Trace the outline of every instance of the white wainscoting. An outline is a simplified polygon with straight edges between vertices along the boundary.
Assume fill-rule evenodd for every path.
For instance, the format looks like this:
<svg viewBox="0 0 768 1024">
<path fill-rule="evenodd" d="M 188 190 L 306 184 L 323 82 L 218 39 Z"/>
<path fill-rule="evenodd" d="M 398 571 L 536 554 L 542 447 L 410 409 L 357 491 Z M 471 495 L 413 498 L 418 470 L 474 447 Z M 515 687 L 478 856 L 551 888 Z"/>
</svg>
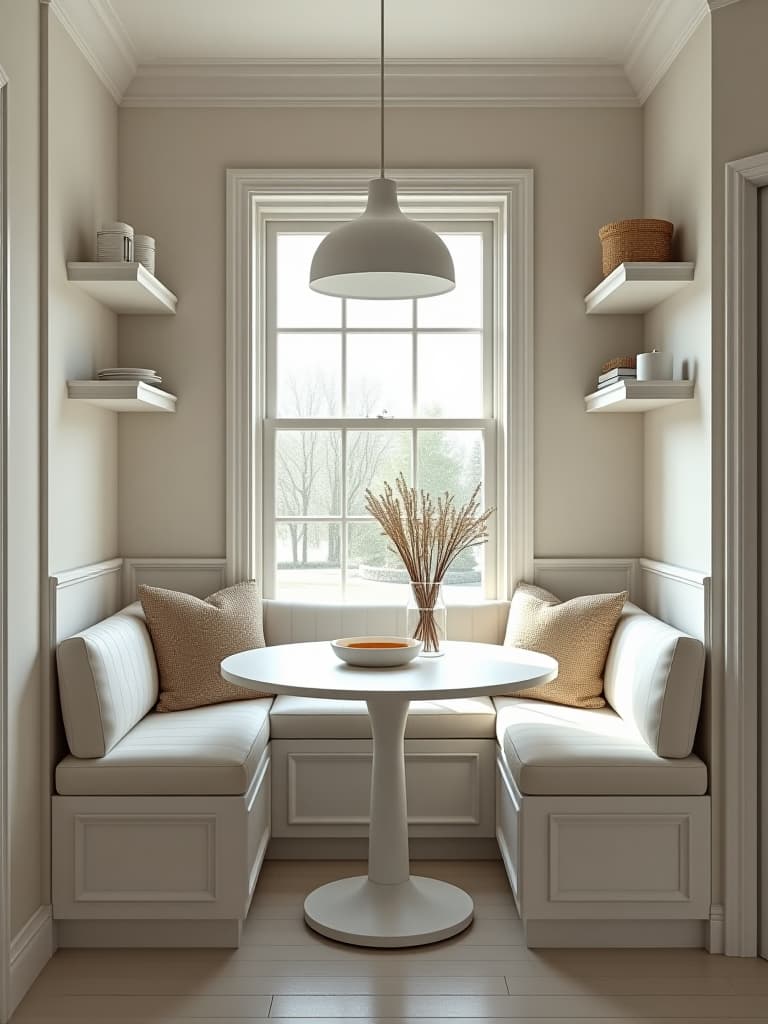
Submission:
<svg viewBox="0 0 768 1024">
<path fill-rule="evenodd" d="M 534 583 L 552 592 L 563 600 L 586 594 L 629 592 L 630 601 L 641 604 L 641 590 L 638 572 L 638 560 L 634 558 L 535 558 L 534 563 Z"/>
<path fill-rule="evenodd" d="M 203 598 L 223 588 L 226 584 L 226 560 L 222 558 L 125 558 L 123 565 L 123 603 L 127 605 L 137 599 L 137 586 L 142 584 L 186 592 L 198 597 Z"/>
<path fill-rule="evenodd" d="M 704 642 L 709 651 L 711 638 L 710 615 L 711 578 L 702 573 L 643 558 L 638 560 L 640 576 L 642 580 L 641 595 L 642 606 L 653 615 Z"/>
</svg>

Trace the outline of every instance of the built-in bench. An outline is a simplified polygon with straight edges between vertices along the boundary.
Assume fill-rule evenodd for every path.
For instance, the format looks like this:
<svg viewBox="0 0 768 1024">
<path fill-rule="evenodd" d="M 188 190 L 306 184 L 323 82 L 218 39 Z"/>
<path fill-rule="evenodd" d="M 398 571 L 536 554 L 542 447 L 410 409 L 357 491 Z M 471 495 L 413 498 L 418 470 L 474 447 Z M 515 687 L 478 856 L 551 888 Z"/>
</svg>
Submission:
<svg viewBox="0 0 768 1024">
<path fill-rule="evenodd" d="M 271 856 L 360 856 L 366 844 L 371 753 L 370 726 L 364 704 L 280 696 L 173 713 L 156 713 L 157 671 L 141 608 L 135 604 L 59 645 L 61 704 L 71 753 L 57 766 L 53 837 L 54 911 L 61 945 L 236 945 L 269 840 Z M 709 906 L 709 803 L 706 766 L 690 752 L 698 716 L 704 656 L 702 644 L 630 605 L 616 631 L 606 670 L 607 709 L 588 711 L 511 697 L 413 704 L 405 733 L 411 853 L 435 856 L 493 856 L 498 843 L 531 945 L 701 945 Z M 266 602 L 265 631 L 268 643 L 294 642 L 369 632 L 402 632 L 401 609 L 304 606 Z M 500 601 L 452 618 L 453 638 L 502 642 L 507 608 Z"/>
</svg>

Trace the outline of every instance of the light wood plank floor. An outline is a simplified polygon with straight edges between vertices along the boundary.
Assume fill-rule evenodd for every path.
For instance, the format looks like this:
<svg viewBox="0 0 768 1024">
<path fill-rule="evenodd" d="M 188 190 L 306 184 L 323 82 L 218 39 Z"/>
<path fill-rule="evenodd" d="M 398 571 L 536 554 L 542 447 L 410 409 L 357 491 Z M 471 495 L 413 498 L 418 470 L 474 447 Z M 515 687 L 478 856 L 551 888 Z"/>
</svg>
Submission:
<svg viewBox="0 0 768 1024">
<path fill-rule="evenodd" d="M 472 1024 L 565 1024 L 576 1020 L 618 1024 L 682 1024 L 766 1024 L 768 1020 L 768 962 L 708 956 L 703 950 L 529 951 L 522 943 L 522 931 L 500 862 L 417 862 L 415 870 L 465 886 L 475 900 L 476 920 L 469 930 L 452 940 L 410 951 L 373 951 L 337 944 L 313 934 L 302 922 L 302 897 L 319 883 L 364 871 L 364 865 L 348 862 L 269 862 L 265 864 L 239 950 L 64 950 L 56 954 L 14 1016 L 14 1023 L 49 1024 L 78 1021 L 84 1024 L 182 1024 L 261 1024 L 282 1019 L 286 1024 L 402 1024 L 406 1022 Z"/>
</svg>

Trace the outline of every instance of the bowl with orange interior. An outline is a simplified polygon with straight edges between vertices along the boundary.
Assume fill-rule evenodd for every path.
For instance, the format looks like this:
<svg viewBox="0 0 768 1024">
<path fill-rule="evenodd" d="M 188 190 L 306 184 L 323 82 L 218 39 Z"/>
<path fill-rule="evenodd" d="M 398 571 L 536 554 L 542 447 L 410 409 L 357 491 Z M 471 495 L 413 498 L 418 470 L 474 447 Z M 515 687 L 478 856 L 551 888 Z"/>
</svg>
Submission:
<svg viewBox="0 0 768 1024">
<path fill-rule="evenodd" d="M 395 636 L 360 636 L 342 638 L 332 641 L 331 645 L 335 654 L 340 660 L 357 667 L 386 668 L 402 666 L 413 660 L 422 652 L 424 642 L 410 638 Z"/>
</svg>

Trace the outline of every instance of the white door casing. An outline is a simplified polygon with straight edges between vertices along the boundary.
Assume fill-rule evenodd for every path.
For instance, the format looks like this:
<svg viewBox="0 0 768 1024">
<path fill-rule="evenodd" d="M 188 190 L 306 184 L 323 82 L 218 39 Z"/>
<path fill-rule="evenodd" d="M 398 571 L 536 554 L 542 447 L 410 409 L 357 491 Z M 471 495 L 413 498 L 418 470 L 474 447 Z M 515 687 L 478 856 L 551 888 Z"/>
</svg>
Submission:
<svg viewBox="0 0 768 1024">
<path fill-rule="evenodd" d="M 6 1021 L 9 1012 L 10 986 L 10 861 L 8 815 L 8 723 L 7 640 L 7 433 L 9 370 L 9 328 L 8 305 L 10 294 L 9 288 L 7 174 L 7 77 L 0 66 L 0 1021 Z"/>
<path fill-rule="evenodd" d="M 757 953 L 758 899 L 758 685 L 760 666 L 758 607 L 760 581 L 756 548 L 760 470 L 758 453 L 759 407 L 759 267 L 758 190 L 768 184 L 768 152 L 726 164 L 725 247 L 724 446 L 722 489 L 723 500 L 724 558 L 722 569 L 722 650 L 713 649 L 713 667 L 721 669 L 721 689 L 715 711 L 722 711 L 722 824 L 724 908 L 724 953 L 751 957 Z"/>
</svg>

